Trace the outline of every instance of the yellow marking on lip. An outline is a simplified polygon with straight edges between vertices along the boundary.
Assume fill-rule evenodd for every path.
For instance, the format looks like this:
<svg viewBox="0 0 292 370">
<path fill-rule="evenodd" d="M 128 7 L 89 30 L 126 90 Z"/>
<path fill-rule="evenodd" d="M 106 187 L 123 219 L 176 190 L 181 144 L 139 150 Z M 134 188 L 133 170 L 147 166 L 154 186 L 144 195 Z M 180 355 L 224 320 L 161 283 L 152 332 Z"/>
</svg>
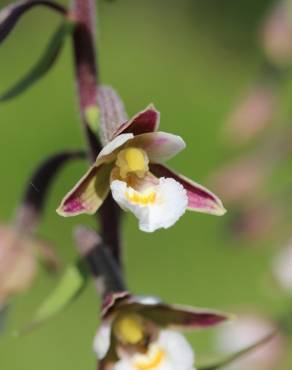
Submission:
<svg viewBox="0 0 292 370">
<path fill-rule="evenodd" d="M 134 366 L 135 366 L 137 370 L 149 370 L 156 369 L 161 363 L 165 357 L 165 353 L 161 350 L 159 350 L 150 358 L 145 359 L 135 362 Z"/>
<path fill-rule="evenodd" d="M 138 192 L 136 192 L 130 193 L 128 190 L 126 193 L 126 197 L 130 203 L 138 204 L 144 206 L 151 204 L 154 204 L 156 200 L 156 195 L 155 191 L 151 191 L 143 194 Z"/>
</svg>

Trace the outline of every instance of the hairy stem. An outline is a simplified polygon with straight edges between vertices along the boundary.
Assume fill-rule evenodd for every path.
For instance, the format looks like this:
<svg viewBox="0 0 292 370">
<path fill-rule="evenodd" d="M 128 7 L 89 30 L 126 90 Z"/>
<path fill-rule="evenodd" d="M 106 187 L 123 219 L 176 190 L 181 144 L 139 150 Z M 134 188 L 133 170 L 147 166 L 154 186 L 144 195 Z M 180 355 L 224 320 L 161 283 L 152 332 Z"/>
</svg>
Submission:
<svg viewBox="0 0 292 370">
<path fill-rule="evenodd" d="M 96 61 L 95 40 L 95 1 L 91 0 L 72 0 L 72 15 L 76 21 L 76 25 L 73 36 L 74 51 L 76 80 L 79 102 L 81 118 L 83 122 L 84 128 L 88 143 L 89 149 L 89 156 L 93 162 L 102 146 L 92 130 L 89 120 L 89 114 L 93 109 L 97 109 L 97 92 L 99 80 L 98 77 L 98 70 Z"/>
<path fill-rule="evenodd" d="M 88 143 L 90 159 L 94 161 L 102 146 L 93 129 L 91 120 L 98 111 L 97 94 L 99 86 L 99 71 L 96 56 L 95 38 L 96 18 L 95 0 L 72 0 L 72 16 L 76 22 L 76 26 L 73 37 L 75 61 L 76 80 L 78 92 L 80 111 Z M 120 227 L 120 212 L 110 194 L 99 212 L 101 227 L 101 235 L 119 265 L 121 264 Z"/>
<path fill-rule="evenodd" d="M 110 193 L 102 206 L 100 210 L 101 234 L 105 244 L 108 245 L 114 258 L 122 269 L 122 261 L 121 238 L 121 210 L 114 200 Z"/>
<path fill-rule="evenodd" d="M 80 226 L 75 233 L 75 237 L 80 254 L 86 260 L 95 281 L 96 287 L 101 296 L 105 297 L 109 294 L 115 292 L 125 291 L 126 287 L 119 267 L 108 248 L 106 248 L 103 241 L 97 233 L 90 229 Z"/>
</svg>

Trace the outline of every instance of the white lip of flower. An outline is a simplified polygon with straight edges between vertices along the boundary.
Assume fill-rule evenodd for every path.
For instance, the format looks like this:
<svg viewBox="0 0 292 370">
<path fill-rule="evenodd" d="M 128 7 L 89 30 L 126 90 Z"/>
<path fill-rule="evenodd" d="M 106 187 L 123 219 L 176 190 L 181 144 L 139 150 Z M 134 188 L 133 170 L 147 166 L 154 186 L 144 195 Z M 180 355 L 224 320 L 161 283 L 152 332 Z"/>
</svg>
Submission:
<svg viewBox="0 0 292 370">
<path fill-rule="evenodd" d="M 160 331 L 158 339 L 150 344 L 146 353 L 136 353 L 131 356 L 125 356 L 114 365 L 114 370 L 189 370 L 195 370 L 194 365 L 194 354 L 191 347 L 182 334 L 169 330 Z"/>
<path fill-rule="evenodd" d="M 160 178 L 158 185 L 149 188 L 141 192 L 135 190 L 131 187 L 128 187 L 126 182 L 118 180 L 114 180 L 110 185 L 113 197 L 118 204 L 125 210 L 131 211 L 139 220 L 139 228 L 143 231 L 152 232 L 160 228 L 168 228 L 174 224 L 185 212 L 187 208 L 188 200 L 185 189 L 183 188 L 181 184 L 170 178 Z"/>
<path fill-rule="evenodd" d="M 187 208 L 188 204 L 188 199 L 186 191 L 181 184 L 171 178 L 163 178 L 158 179 L 150 175 L 148 166 L 149 160 L 147 153 L 142 149 L 133 147 L 129 147 L 119 152 L 112 174 L 112 180 L 110 186 L 113 197 L 118 204 L 125 210 L 131 211 L 139 220 L 139 226 L 142 231 L 148 232 L 152 232 L 160 228 L 169 228 L 183 215 Z"/>
</svg>

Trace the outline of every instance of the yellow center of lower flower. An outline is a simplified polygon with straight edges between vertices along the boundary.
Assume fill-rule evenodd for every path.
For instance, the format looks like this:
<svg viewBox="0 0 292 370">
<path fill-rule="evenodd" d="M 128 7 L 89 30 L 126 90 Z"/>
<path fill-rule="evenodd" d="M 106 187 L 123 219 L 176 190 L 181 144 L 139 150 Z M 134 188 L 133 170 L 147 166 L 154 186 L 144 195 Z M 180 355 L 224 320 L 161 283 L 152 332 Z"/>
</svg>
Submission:
<svg viewBox="0 0 292 370">
<path fill-rule="evenodd" d="M 145 206 L 150 204 L 154 204 L 156 200 L 156 195 L 155 191 L 151 190 L 143 193 L 140 193 L 136 191 L 127 191 L 126 193 L 126 197 L 131 203 Z"/>
<path fill-rule="evenodd" d="M 149 160 L 146 152 L 142 149 L 133 147 L 128 148 L 124 149 L 119 152 L 117 157 L 116 164 L 120 170 L 120 175 L 122 178 L 126 178 L 128 173 L 135 173 L 139 177 L 143 177 L 148 170 L 148 166 Z"/>
<path fill-rule="evenodd" d="M 127 344 L 137 344 L 143 339 L 144 335 L 142 319 L 138 315 L 132 314 L 128 314 L 119 317 L 114 324 L 114 332 L 118 339 Z"/>
<path fill-rule="evenodd" d="M 134 367 L 138 370 L 153 370 L 159 367 L 159 366 L 165 358 L 165 354 L 164 351 L 156 347 L 153 348 L 148 351 L 150 352 L 145 355 L 138 355 L 136 360 L 134 362 Z"/>
</svg>

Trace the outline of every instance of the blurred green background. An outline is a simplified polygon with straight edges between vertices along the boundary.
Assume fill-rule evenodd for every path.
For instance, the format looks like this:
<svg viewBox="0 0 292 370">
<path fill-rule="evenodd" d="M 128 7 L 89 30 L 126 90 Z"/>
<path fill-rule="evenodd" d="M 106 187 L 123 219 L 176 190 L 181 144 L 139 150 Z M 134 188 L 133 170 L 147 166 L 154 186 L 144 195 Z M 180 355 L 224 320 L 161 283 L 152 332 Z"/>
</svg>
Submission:
<svg viewBox="0 0 292 370">
<path fill-rule="evenodd" d="M 172 167 L 206 185 L 208 176 L 231 155 L 220 136 L 224 120 L 244 88 L 248 87 L 255 76 L 262 58 L 257 42 L 257 28 L 271 1 L 255 0 L 120 0 L 109 2 L 99 0 L 98 36 L 100 68 L 102 81 L 115 87 L 123 98 L 130 115 L 142 109 L 152 101 L 161 112 L 161 129 L 181 135 L 187 141 L 187 149 L 171 162 Z M 126 274 L 130 289 L 135 293 L 157 295 L 167 301 L 220 309 L 229 311 L 254 307 L 261 314 L 276 316 L 283 308 L 286 301 L 268 289 L 263 279 L 267 273 L 274 246 L 266 242 L 263 248 L 246 248 L 226 236 L 223 227 L 227 219 L 192 213 L 188 213 L 171 229 L 148 235 L 139 231 L 134 217 L 128 214 L 124 221 L 124 238 Z M 4 223 L 10 220 L 28 176 L 40 160 L 59 150 L 84 147 L 76 104 L 70 41 L 50 74 L 21 97 L 0 106 L 0 134 L 1 201 L 0 216 Z M 61 314 L 30 334 L 16 339 L 10 333 L 30 320 L 37 306 L 55 286 L 57 279 L 41 271 L 30 292 L 17 298 L 10 312 L 5 335 L 0 337 L 0 370 L 48 369 L 67 370 L 94 369 L 96 360 L 92 352 L 92 340 L 99 321 L 99 300 L 91 283 L 79 300 Z M 23 17 L 10 37 L 0 48 L 0 87 L 2 91 L 24 73 L 40 54 L 60 19 L 45 9 L 35 9 Z M 62 196 L 82 174 L 87 165 L 78 163 L 67 166 L 52 189 L 40 233 L 50 239 L 56 246 L 64 267 L 77 255 L 72 236 L 73 227 L 81 223 L 93 224 L 93 220 L 86 216 L 73 219 L 61 219 L 54 211 Z M 212 352 L 212 331 L 187 334 L 199 355 Z M 291 370 L 292 362 L 292 357 L 285 362 L 279 370 Z M 0 0 L 1 6 L 13 2 Z M 229 216 L 234 210 L 228 208 Z"/>
</svg>

